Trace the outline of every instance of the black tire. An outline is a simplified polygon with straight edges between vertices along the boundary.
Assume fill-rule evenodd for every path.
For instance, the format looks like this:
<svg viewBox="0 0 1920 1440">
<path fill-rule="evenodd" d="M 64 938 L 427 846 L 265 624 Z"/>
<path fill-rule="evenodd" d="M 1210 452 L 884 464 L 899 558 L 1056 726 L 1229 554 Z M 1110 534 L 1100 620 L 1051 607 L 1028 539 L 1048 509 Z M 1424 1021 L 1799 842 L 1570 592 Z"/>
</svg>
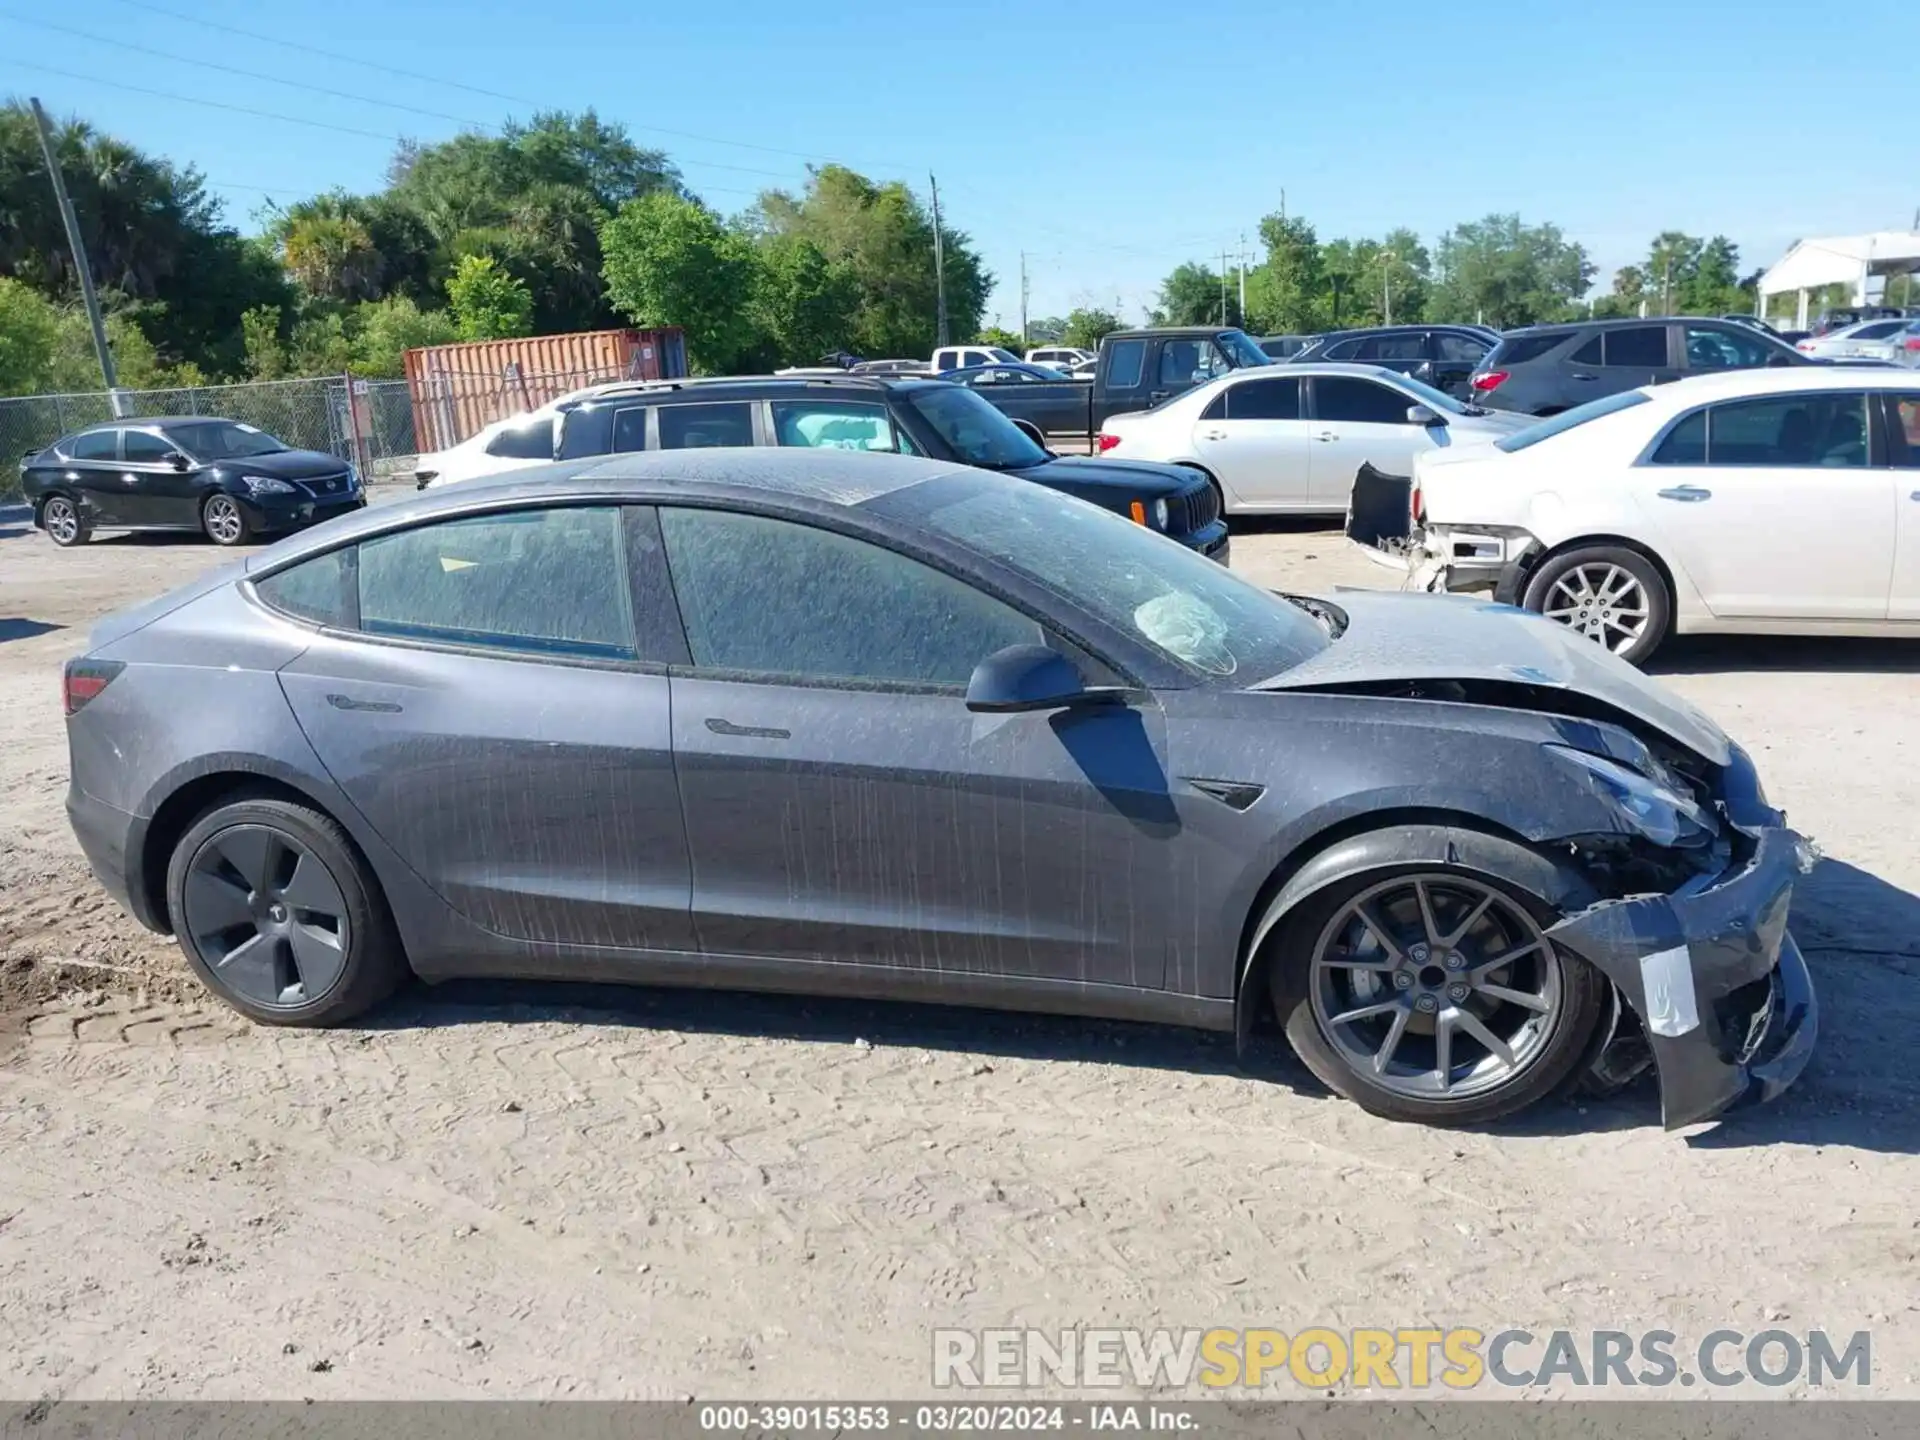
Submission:
<svg viewBox="0 0 1920 1440">
<path fill-rule="evenodd" d="M 1333 1091 L 1386 1120 L 1446 1127 L 1483 1125 L 1508 1117 L 1567 1087 L 1591 1057 L 1596 1029 L 1607 1016 L 1609 987 L 1604 977 L 1583 961 L 1545 944 L 1542 970 L 1551 965 L 1558 1005 L 1528 1062 L 1495 1087 L 1457 1096 L 1413 1096 L 1380 1082 L 1329 1037 L 1311 997 L 1314 954 L 1328 928 L 1356 898 L 1384 883 L 1415 877 L 1457 877 L 1503 894 L 1543 929 L 1561 918 L 1552 906 L 1520 884 L 1486 873 L 1436 863 L 1368 871 L 1337 883 L 1300 904 L 1282 924 L 1267 977 L 1276 1012 L 1291 1045 L 1304 1064 Z M 1517 853 L 1514 875 L 1538 873 L 1539 859 L 1519 845 L 1497 840 Z"/>
<path fill-rule="evenodd" d="M 1567 620 L 1549 612 L 1566 609 L 1577 581 L 1596 574 L 1619 572 L 1630 576 L 1645 599 L 1644 625 L 1629 641 L 1623 633 L 1605 628 L 1615 617 L 1602 618 L 1596 610 L 1590 621 L 1608 635 L 1607 647 L 1629 663 L 1640 666 L 1655 653 L 1672 631 L 1673 596 L 1658 567 L 1645 554 L 1625 546 L 1597 544 L 1576 547 L 1546 559 L 1529 579 L 1521 601 L 1523 607 L 1580 630 L 1579 616 Z"/>
<path fill-rule="evenodd" d="M 254 535 L 254 527 L 244 508 L 237 499 L 221 491 L 207 496 L 201 507 L 202 530 L 213 543 L 225 547 L 234 547 L 245 544 Z"/>
<path fill-rule="evenodd" d="M 190 825 L 173 849 L 166 878 L 169 912 L 182 950 L 197 975 L 220 1000 L 259 1023 L 316 1028 L 345 1022 L 388 997 L 411 972 L 376 878 L 343 828 L 319 810 L 275 796 L 243 795 L 217 803 Z M 215 951 L 232 933 L 197 935 L 192 908 L 207 909 L 207 902 L 187 895 L 189 882 L 203 883 L 220 860 L 219 845 L 262 837 L 298 852 L 292 877 L 310 860 L 318 861 L 340 904 L 339 922 L 333 929 L 341 959 L 338 969 L 316 993 L 307 996 L 296 945 L 277 942 L 306 917 L 286 892 L 294 888 L 290 882 L 270 880 L 246 898 L 257 913 L 267 907 L 267 899 L 287 901 L 276 934 L 261 921 L 259 932 L 271 952 L 294 968 L 300 989 L 285 988 L 273 999 L 247 993 L 220 968 L 231 963 L 245 937 L 234 938 L 224 959 Z"/>
<path fill-rule="evenodd" d="M 55 493 L 42 502 L 40 517 L 41 527 L 55 544 L 65 548 L 86 544 L 91 536 L 91 529 L 74 500 L 65 494 Z"/>
</svg>

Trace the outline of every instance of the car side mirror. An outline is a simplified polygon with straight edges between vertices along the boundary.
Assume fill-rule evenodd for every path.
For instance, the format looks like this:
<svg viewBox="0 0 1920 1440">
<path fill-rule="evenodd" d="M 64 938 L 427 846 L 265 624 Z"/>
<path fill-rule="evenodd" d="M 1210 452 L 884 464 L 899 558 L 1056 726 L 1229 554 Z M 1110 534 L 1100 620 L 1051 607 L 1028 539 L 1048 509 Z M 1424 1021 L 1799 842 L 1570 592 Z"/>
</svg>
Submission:
<svg viewBox="0 0 1920 1440">
<path fill-rule="evenodd" d="M 1444 421 L 1440 415 L 1425 404 L 1414 404 L 1407 409 L 1406 416 L 1407 423 L 1422 426 L 1445 425 Z"/>
<path fill-rule="evenodd" d="M 176 471 L 185 471 L 191 468 L 192 462 L 183 452 L 173 451 L 168 455 L 167 462 Z"/>
<path fill-rule="evenodd" d="M 1767 368 L 1784 368 L 1793 364 L 1795 360 L 1785 355 L 1775 354 L 1769 356 L 1766 362 Z"/>
<path fill-rule="evenodd" d="M 1072 661 L 1057 651 L 1038 644 L 1008 646 L 982 660 L 971 675 L 966 695 L 966 708 L 977 713 L 1007 713 L 1056 710 L 1119 702 L 1124 692 L 1105 688 L 1089 689 Z"/>
<path fill-rule="evenodd" d="M 1034 422 L 1023 418 L 1012 418 L 1012 424 L 1043 450 L 1048 450 L 1044 434 Z"/>
</svg>

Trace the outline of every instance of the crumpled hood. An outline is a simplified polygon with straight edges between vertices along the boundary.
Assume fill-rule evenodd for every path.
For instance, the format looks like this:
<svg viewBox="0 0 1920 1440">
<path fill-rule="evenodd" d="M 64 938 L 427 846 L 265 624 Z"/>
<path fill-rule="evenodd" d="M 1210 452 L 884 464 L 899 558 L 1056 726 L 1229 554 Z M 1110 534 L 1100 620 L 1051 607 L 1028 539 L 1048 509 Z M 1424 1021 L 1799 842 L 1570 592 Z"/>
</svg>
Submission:
<svg viewBox="0 0 1920 1440">
<path fill-rule="evenodd" d="M 1589 696 L 1653 728 L 1717 766 L 1730 763 L 1730 740 L 1712 719 L 1656 681 L 1577 633 L 1525 610 L 1466 597 L 1343 590 L 1329 601 L 1347 614 L 1350 623 L 1341 637 L 1316 656 L 1254 687 L 1267 690 L 1308 689 L 1393 681 L 1483 680 L 1561 689 Z"/>
</svg>

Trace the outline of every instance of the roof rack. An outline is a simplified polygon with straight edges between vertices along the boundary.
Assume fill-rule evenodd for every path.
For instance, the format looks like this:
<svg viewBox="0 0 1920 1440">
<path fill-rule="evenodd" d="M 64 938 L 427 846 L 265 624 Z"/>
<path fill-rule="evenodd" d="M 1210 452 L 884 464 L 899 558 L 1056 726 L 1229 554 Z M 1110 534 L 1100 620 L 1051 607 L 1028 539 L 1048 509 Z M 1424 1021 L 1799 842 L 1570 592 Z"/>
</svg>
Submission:
<svg viewBox="0 0 1920 1440">
<path fill-rule="evenodd" d="M 686 377 L 666 380 L 623 382 L 609 385 L 581 398 L 575 405 L 597 404 L 608 400 L 676 391 L 685 388 L 719 387 L 724 385 L 835 386 L 879 391 L 900 379 L 923 378 L 915 376 L 836 375 L 749 375 Z"/>
</svg>

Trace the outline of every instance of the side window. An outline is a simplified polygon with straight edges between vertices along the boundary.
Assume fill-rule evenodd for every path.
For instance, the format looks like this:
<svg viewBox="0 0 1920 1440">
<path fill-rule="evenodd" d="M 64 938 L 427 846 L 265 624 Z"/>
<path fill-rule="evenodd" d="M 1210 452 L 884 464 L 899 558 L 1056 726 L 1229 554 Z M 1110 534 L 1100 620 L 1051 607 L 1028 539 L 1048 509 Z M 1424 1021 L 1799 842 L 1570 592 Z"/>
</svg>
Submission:
<svg viewBox="0 0 1920 1440">
<path fill-rule="evenodd" d="M 79 435 L 71 443 L 67 454 L 74 460 L 111 461 L 117 458 L 119 430 L 101 430 Z"/>
<path fill-rule="evenodd" d="M 320 555 L 258 582 L 255 588 L 260 598 L 272 608 L 298 618 L 324 625 L 344 626 L 352 623 L 353 546 Z"/>
<path fill-rule="evenodd" d="M 1595 334 L 1573 352 L 1569 359 L 1570 363 L 1599 367 L 1603 363 L 1602 352 L 1602 338 L 1600 334 Z"/>
<path fill-rule="evenodd" d="M 1314 379 L 1316 416 L 1321 420 L 1352 423 L 1407 424 L 1407 412 L 1414 402 L 1402 393 L 1371 381 L 1353 378 L 1321 376 Z"/>
<path fill-rule="evenodd" d="M 1217 421 L 1227 418 L 1227 411 L 1228 391 L 1224 390 L 1212 398 L 1200 417 L 1201 421 Z"/>
<path fill-rule="evenodd" d="M 130 430 L 125 433 L 123 458 L 126 462 L 151 464 L 164 462 L 176 451 L 170 443 L 158 436 L 144 431 Z"/>
<path fill-rule="evenodd" d="M 1300 383 L 1297 378 L 1242 381 L 1226 390 L 1228 418 L 1239 420 L 1296 420 L 1300 418 Z"/>
<path fill-rule="evenodd" d="M 1107 386 L 1112 389 L 1129 389 L 1138 387 L 1142 382 L 1146 344 L 1144 340 L 1133 339 L 1113 342 L 1110 347 L 1107 374 Z"/>
<path fill-rule="evenodd" d="M 751 447 L 754 443 L 751 406 L 748 402 L 663 405 L 658 412 L 658 436 L 660 449 L 723 447 Z"/>
<path fill-rule="evenodd" d="M 1666 326 L 1652 325 L 1613 330 L 1603 333 L 1603 365 L 1614 367 L 1660 368 L 1668 364 Z"/>
<path fill-rule="evenodd" d="M 1763 366 L 1774 352 L 1759 338 L 1740 334 L 1730 329 L 1690 326 L 1684 332 L 1688 367 L 1693 369 L 1706 370 L 1749 368 Z"/>
<path fill-rule="evenodd" d="M 620 659 L 634 656 L 630 595 L 621 538 L 621 514 L 617 507 L 557 507 L 509 512 L 427 525 L 364 541 L 358 547 L 359 628 L 370 634 L 443 641 L 537 654 Z"/>
<path fill-rule="evenodd" d="M 613 420 L 611 442 L 611 453 L 640 452 L 646 448 L 647 407 L 631 407 L 616 411 Z"/>
<path fill-rule="evenodd" d="M 1435 358 L 1442 362 L 1477 364 L 1484 358 L 1490 348 L 1486 343 L 1467 336 L 1446 332 L 1440 332 L 1432 335 Z"/>
<path fill-rule="evenodd" d="M 1158 374 L 1159 384 L 1172 387 L 1185 387 L 1215 377 L 1231 368 L 1212 340 L 1178 340 L 1164 341 Z"/>
<path fill-rule="evenodd" d="M 1342 361 L 1355 359 L 1358 355 L 1361 347 L 1365 342 L 1365 337 L 1356 337 L 1339 341 L 1327 346 L 1320 359 Z"/>
<path fill-rule="evenodd" d="M 694 666 L 814 680 L 964 687 L 980 660 L 1009 645 L 1045 642 L 1037 623 L 947 574 L 884 548 L 834 532 L 768 517 L 716 510 L 662 508 L 659 518 Z"/>
<path fill-rule="evenodd" d="M 1858 468 L 1868 465 L 1867 396 L 1863 393 L 1831 393 L 1776 396 L 1713 406 L 1709 411 L 1708 463 L 1715 466 L 1771 466 Z"/>
<path fill-rule="evenodd" d="M 1707 411 L 1703 409 L 1694 412 L 1674 426 L 1651 457 L 1651 463 L 1662 465 L 1700 465 L 1706 463 L 1707 449 Z"/>
<path fill-rule="evenodd" d="M 836 449 L 858 451 L 893 451 L 897 448 L 891 422 L 884 407 L 842 402 L 820 401 L 776 401 L 771 405 L 777 444 L 789 447 Z"/>
<path fill-rule="evenodd" d="M 485 448 L 488 455 L 503 458 L 530 459 L 552 459 L 554 455 L 554 421 L 550 417 L 505 429 L 490 440 Z"/>
<path fill-rule="evenodd" d="M 1889 392 L 1885 396 L 1891 422 L 1887 434 L 1890 464 L 1900 468 L 1920 468 L 1920 396 Z"/>
<path fill-rule="evenodd" d="M 1418 361 L 1425 358 L 1423 335 L 1416 333 L 1367 337 L 1360 346 L 1357 358 L 1364 362 L 1397 361 Z"/>
</svg>

